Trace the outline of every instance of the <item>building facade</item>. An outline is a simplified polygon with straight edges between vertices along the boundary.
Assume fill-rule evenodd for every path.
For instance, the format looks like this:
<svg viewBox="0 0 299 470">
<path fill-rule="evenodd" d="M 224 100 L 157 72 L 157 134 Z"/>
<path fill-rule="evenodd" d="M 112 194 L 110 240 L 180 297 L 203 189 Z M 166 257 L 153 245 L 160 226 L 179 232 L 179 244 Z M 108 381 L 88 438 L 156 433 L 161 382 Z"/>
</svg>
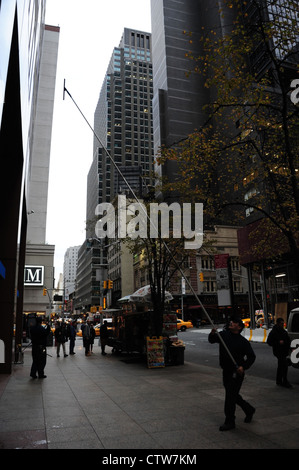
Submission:
<svg viewBox="0 0 299 470">
<path fill-rule="evenodd" d="M 78 253 L 81 246 L 74 246 L 68 248 L 65 253 L 64 258 L 63 272 L 64 288 L 64 300 L 68 301 L 71 295 L 75 292 L 76 288 L 76 281 L 78 262 Z"/>
<path fill-rule="evenodd" d="M 188 135 L 203 126 L 207 117 L 203 111 L 204 106 L 213 103 L 215 97 L 212 90 L 205 87 L 201 75 L 188 73 L 195 68 L 195 62 L 190 61 L 187 56 L 205 56 L 206 52 L 201 49 L 199 37 L 213 32 L 217 39 L 231 33 L 236 24 L 237 10 L 243 13 L 242 24 L 247 31 L 251 32 L 256 41 L 253 53 L 246 57 L 247 70 L 254 73 L 256 78 L 255 86 L 260 78 L 268 77 L 269 89 L 275 105 L 276 98 L 288 96 L 291 81 L 298 73 L 298 11 L 296 2 L 279 1 L 275 2 L 259 1 L 235 2 L 240 9 L 228 8 L 223 0 L 194 2 L 189 0 L 150 0 L 152 5 L 154 90 L 153 113 L 155 155 L 161 145 L 174 148 L 177 143 L 186 139 Z M 237 166 L 233 150 L 229 156 L 236 169 L 240 169 L 238 184 L 234 184 L 232 175 L 226 173 L 225 164 L 216 168 L 220 177 L 227 174 L 227 178 L 219 178 L 216 183 L 218 194 L 234 194 L 229 202 L 241 201 L 237 211 L 227 214 L 226 224 L 245 225 L 244 230 L 240 229 L 238 249 L 242 252 L 241 262 L 249 268 L 256 261 L 262 265 L 266 259 L 273 261 L 269 253 L 274 247 L 273 241 L 280 246 L 274 253 L 280 257 L 286 247 L 279 230 L 267 244 L 268 254 L 254 260 L 253 249 L 249 236 L 251 225 L 263 217 L 260 210 L 262 200 L 265 205 L 261 207 L 274 215 L 278 198 L 274 202 L 272 197 L 261 199 L 260 195 L 266 195 L 267 183 L 265 176 L 257 180 L 257 156 L 254 151 L 243 153 L 243 161 Z M 259 136 L 259 128 L 254 136 L 249 123 L 248 133 L 241 134 L 241 121 L 231 119 L 227 127 L 229 134 L 240 139 L 259 137 L 263 143 L 263 136 Z M 298 283 L 292 278 L 289 262 L 294 264 L 294 260 L 282 259 L 282 264 L 286 264 L 283 272 L 286 276 L 288 271 L 292 289 L 289 293 L 289 298 L 298 299 Z M 176 180 L 177 162 L 170 161 L 157 168 L 161 175 L 167 176 L 170 181 Z M 275 160 L 276 156 L 270 144 L 268 154 L 264 154 L 260 168 L 272 156 L 273 168 L 269 167 L 270 180 L 274 177 Z M 265 41 L 262 34 L 257 35 L 257 28 L 261 19 L 265 24 L 265 30 L 274 30 L 274 34 L 270 41 Z M 277 72 L 283 70 L 284 93 L 279 92 Z M 254 309 L 254 291 L 252 287 L 255 281 L 250 279 L 250 310 Z M 282 184 L 285 168 L 281 168 L 276 182 Z M 214 288 L 213 276 L 209 277 L 205 289 Z M 291 27 L 290 40 L 286 41 L 282 34 Z M 293 179 L 298 166 L 297 160 L 291 169 Z M 250 112 L 246 109 L 244 119 L 246 123 Z M 252 272 L 247 271 L 248 278 L 252 278 Z M 292 145 L 296 145 L 297 135 L 293 140 Z M 287 189 L 289 184 L 286 178 L 285 183 Z M 281 133 L 281 142 L 285 139 Z M 273 118 L 273 111 L 268 116 Z M 206 214 L 205 225 L 209 216 Z M 212 222 L 207 228 L 212 228 Z M 285 103 L 285 110 L 289 106 Z M 271 128 L 270 121 L 267 125 Z M 287 198 L 288 189 L 285 192 Z M 281 270 L 282 266 L 276 266 Z"/>
<path fill-rule="evenodd" d="M 93 159 L 87 179 L 87 217 L 86 237 L 93 240 L 98 249 L 106 250 L 107 246 L 95 239 L 95 227 L 97 219 L 94 212 L 99 203 L 112 202 L 117 194 L 125 194 L 133 197 L 127 183 L 138 197 L 147 191 L 153 180 L 153 128 L 152 113 L 153 79 L 151 43 L 152 39 L 150 33 L 125 28 L 118 47 L 114 48 L 104 81 L 101 90 L 94 117 L 94 126 L 95 132 L 99 139 L 94 138 Z M 90 257 L 92 250 L 87 252 L 85 248 L 85 241 L 79 260 L 77 282 L 78 292 L 81 299 L 88 299 L 87 308 L 93 305 L 100 305 L 97 299 L 93 299 L 97 304 L 89 304 L 93 296 L 85 292 L 82 286 L 86 285 L 86 261 L 83 256 Z M 99 300 L 103 299 L 105 293 L 101 285 Z M 122 288 L 116 281 L 117 291 L 121 297 Z M 94 265 L 98 264 L 97 259 L 90 258 L 90 263 Z M 114 300 L 109 291 L 108 302 Z M 95 293 L 98 289 L 93 285 L 92 289 Z M 77 296 L 78 307 L 82 305 Z M 89 276 L 94 271 L 89 267 Z M 101 277 L 100 284 L 104 281 L 106 277 Z M 92 279 L 87 282 L 92 287 Z M 106 253 L 101 256 L 106 260 Z M 117 272 L 112 268 L 113 273 Z"/>
<path fill-rule="evenodd" d="M 102 87 L 98 103 L 95 111 L 94 124 L 95 130 L 103 145 L 109 151 L 109 156 L 96 139 L 94 141 L 94 158 L 98 157 L 98 165 L 95 169 L 98 173 L 98 203 L 112 201 L 119 190 L 121 177 L 117 172 L 111 160 L 110 155 L 117 166 L 139 168 L 142 184 L 145 189 L 152 180 L 153 161 L 152 107 L 153 89 L 153 80 L 151 42 L 151 34 L 125 28 L 119 46 L 114 48 Z"/>
<path fill-rule="evenodd" d="M 44 280 L 42 285 L 29 285 L 25 282 L 23 309 L 25 314 L 34 313 L 49 316 L 51 312 L 52 297 L 54 285 L 54 256 L 55 246 L 46 243 L 46 233 L 48 188 L 50 157 L 53 115 L 59 40 L 60 28 L 45 24 L 41 51 L 39 77 L 35 108 L 34 125 L 32 133 L 32 142 L 31 157 L 28 175 L 28 193 L 27 212 L 28 216 L 26 250 L 26 257 L 25 262 L 26 266 L 44 266 Z M 44 289 L 47 289 L 47 295 L 44 295 Z"/>
<path fill-rule="evenodd" d="M 0 235 L 0 307 L 1 315 L 0 348 L 4 353 L 0 359 L 0 373 L 10 373 L 12 361 L 13 329 L 14 320 L 16 324 L 16 342 L 21 341 L 23 305 L 24 275 L 28 211 L 29 183 L 32 152 L 32 138 L 35 116 L 41 53 L 44 29 L 45 1 L 27 2 L 19 0 L 1 1 L 0 16 L 0 45 L 1 49 L 0 62 L 0 197 L 0 207 L 2 220 Z"/>
<path fill-rule="evenodd" d="M 192 132 L 203 124 L 207 116 L 203 110 L 203 105 L 209 101 L 209 91 L 204 88 L 202 79 L 197 75 L 193 74 L 187 76 L 192 67 L 191 61 L 185 55 L 190 50 L 195 56 L 200 54 L 198 40 L 203 22 L 209 21 L 216 26 L 219 22 L 218 15 L 215 15 L 215 6 L 218 2 L 210 1 L 195 2 L 191 0 L 184 0 L 180 2 L 173 0 L 151 0 L 151 11 L 153 46 L 154 92 L 153 104 L 154 150 L 156 156 L 162 145 L 170 147 L 184 139 Z M 167 162 L 166 165 L 156 167 L 156 171 L 162 176 L 166 176 L 171 182 L 175 176 L 177 167 L 175 162 Z M 192 32 L 192 42 L 190 42 L 189 32 Z"/>
</svg>

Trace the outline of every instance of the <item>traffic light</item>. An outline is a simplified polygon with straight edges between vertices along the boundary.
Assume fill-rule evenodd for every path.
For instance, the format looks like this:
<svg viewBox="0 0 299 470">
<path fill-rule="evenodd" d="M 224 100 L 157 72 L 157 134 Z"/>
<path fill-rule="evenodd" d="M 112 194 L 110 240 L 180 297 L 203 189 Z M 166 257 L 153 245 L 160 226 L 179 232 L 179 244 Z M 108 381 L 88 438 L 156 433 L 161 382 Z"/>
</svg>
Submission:
<svg viewBox="0 0 299 470">
<path fill-rule="evenodd" d="M 113 289 L 113 281 L 112 280 L 108 280 L 108 289 Z"/>
<path fill-rule="evenodd" d="M 200 281 L 203 282 L 204 282 L 204 276 L 203 272 L 200 272 L 199 275 Z"/>
<path fill-rule="evenodd" d="M 105 281 L 107 280 L 103 281 L 103 289 L 107 289 L 107 281 Z"/>
<path fill-rule="evenodd" d="M 106 309 L 106 297 L 104 297 L 103 300 L 103 309 Z"/>
<path fill-rule="evenodd" d="M 47 290 L 45 287 L 43 290 L 43 296 L 46 296 L 47 294 Z"/>
</svg>

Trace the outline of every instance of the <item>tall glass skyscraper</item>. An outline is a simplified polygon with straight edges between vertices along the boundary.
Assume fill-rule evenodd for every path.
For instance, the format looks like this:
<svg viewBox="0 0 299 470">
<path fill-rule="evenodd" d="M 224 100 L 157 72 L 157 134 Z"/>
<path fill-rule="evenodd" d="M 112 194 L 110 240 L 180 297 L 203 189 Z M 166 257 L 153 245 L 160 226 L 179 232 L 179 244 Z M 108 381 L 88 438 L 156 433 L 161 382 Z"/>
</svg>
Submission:
<svg viewBox="0 0 299 470">
<path fill-rule="evenodd" d="M 109 153 L 108 155 L 97 140 L 94 141 L 94 157 L 99 164 L 92 164 L 91 173 L 97 172 L 98 178 L 98 194 L 95 194 L 92 188 L 88 187 L 88 220 L 94 216 L 94 209 L 98 203 L 111 201 L 123 185 L 120 181 L 121 178 L 111 161 L 110 155 L 118 167 L 130 167 L 139 168 L 140 177 L 133 181 L 134 189 L 140 194 L 141 187 L 145 188 L 152 181 L 153 159 L 152 105 L 153 91 L 153 80 L 151 42 L 151 34 L 125 28 L 119 46 L 114 48 L 100 94 L 99 100 L 95 111 L 94 124 L 95 130 L 103 145 Z M 93 192 L 93 201 L 89 196 L 89 192 Z M 124 172 L 129 175 L 131 171 L 127 168 Z M 95 182 L 94 176 L 89 175 L 91 179 Z"/>
<path fill-rule="evenodd" d="M 94 130 L 99 139 L 94 138 L 93 159 L 87 179 L 87 217 L 86 236 L 87 240 L 82 246 L 79 252 L 77 278 L 77 308 L 88 308 L 93 305 L 100 305 L 103 297 L 102 291 L 99 287 L 106 274 L 107 262 L 105 251 L 96 241 L 87 241 L 95 237 L 95 227 L 96 223 L 95 210 L 98 204 L 105 202 L 112 202 L 115 196 L 120 193 L 132 196 L 122 176 L 129 182 L 130 186 L 139 197 L 146 193 L 149 185 L 153 182 L 153 162 L 154 158 L 153 141 L 152 103 L 153 95 L 152 42 L 151 33 L 125 28 L 118 47 L 114 48 L 102 86 L 94 117 Z M 115 167 L 119 168 L 120 172 Z"/>
</svg>

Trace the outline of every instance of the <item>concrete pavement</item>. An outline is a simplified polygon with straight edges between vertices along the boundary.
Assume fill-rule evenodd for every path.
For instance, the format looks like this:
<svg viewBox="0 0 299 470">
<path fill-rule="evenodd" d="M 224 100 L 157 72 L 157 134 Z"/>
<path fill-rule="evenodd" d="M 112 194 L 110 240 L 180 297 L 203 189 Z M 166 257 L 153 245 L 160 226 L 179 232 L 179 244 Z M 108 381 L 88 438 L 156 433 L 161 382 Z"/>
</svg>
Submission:
<svg viewBox="0 0 299 470">
<path fill-rule="evenodd" d="M 184 365 L 168 367 L 161 369 L 148 369 L 144 362 L 112 355 L 107 347 L 107 356 L 102 356 L 96 339 L 93 356 L 86 357 L 82 345 L 82 339 L 77 339 L 75 349 L 76 355 L 57 358 L 55 347 L 48 347 L 48 353 L 53 357 L 48 357 L 45 372 L 48 378 L 32 380 L 29 375 L 31 364 L 31 349 L 27 348 L 24 353 L 24 364 L 13 365 L 13 372 L 10 376 L 0 375 L 0 449 L 96 449 L 111 450 L 115 449 L 132 450 L 137 449 L 161 451 L 189 451 L 201 449 L 299 449 L 299 370 L 298 379 L 291 390 L 277 387 L 274 381 L 255 377 L 248 372 L 242 388 L 242 395 L 257 409 L 251 424 L 244 423 L 244 416 L 241 410 L 237 409 L 236 429 L 226 432 L 220 432 L 219 427 L 223 422 L 224 392 L 221 379 L 221 370 L 185 361 Z"/>
</svg>

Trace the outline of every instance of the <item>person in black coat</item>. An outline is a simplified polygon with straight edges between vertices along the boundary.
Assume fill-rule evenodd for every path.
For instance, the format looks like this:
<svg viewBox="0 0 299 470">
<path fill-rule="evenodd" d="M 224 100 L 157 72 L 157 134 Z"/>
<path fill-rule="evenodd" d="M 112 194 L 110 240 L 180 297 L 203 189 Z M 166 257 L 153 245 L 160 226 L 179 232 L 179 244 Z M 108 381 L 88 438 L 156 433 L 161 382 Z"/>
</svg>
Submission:
<svg viewBox="0 0 299 470">
<path fill-rule="evenodd" d="M 291 384 L 287 381 L 288 365 L 288 357 L 290 350 L 291 341 L 289 336 L 287 332 L 284 328 L 284 318 L 277 318 L 276 323 L 269 334 L 267 340 L 267 344 L 273 348 L 273 352 L 274 356 L 278 359 L 277 371 L 276 376 L 276 384 L 287 388 L 291 388 Z"/>
<path fill-rule="evenodd" d="M 32 327 L 30 331 L 32 344 L 32 357 L 33 361 L 31 369 L 30 375 L 33 379 L 37 379 L 37 372 L 39 378 L 46 378 L 46 375 L 44 373 L 44 369 L 46 365 L 47 352 L 46 348 L 47 342 L 47 338 L 50 332 L 50 326 L 43 327 L 41 318 L 37 316 L 36 321 L 36 325 Z"/>
<path fill-rule="evenodd" d="M 69 354 L 72 355 L 76 354 L 74 351 L 76 336 L 77 332 L 76 327 L 76 322 L 72 322 L 69 326 L 68 331 L 68 336 L 70 340 L 69 350 Z"/>
<path fill-rule="evenodd" d="M 106 345 L 109 337 L 108 324 L 106 320 L 105 320 L 103 324 L 101 325 L 100 330 L 100 339 L 102 355 L 106 355 L 105 348 Z"/>
<path fill-rule="evenodd" d="M 62 346 L 64 357 L 67 357 L 66 351 L 65 344 L 67 340 L 67 331 L 66 326 L 64 322 L 61 322 L 56 326 L 54 335 L 55 335 L 56 342 L 57 346 L 57 357 L 60 357 L 59 351 L 60 353 L 60 347 Z"/>
<path fill-rule="evenodd" d="M 224 406 L 225 420 L 224 424 L 218 430 L 225 431 L 235 428 L 235 413 L 236 405 L 239 405 L 245 413 L 245 422 L 250 423 L 255 412 L 255 408 L 245 401 L 239 393 L 244 379 L 245 370 L 249 369 L 254 362 L 256 357 L 248 340 L 240 334 L 244 326 L 241 319 L 233 319 L 230 322 L 228 329 L 217 333 L 214 328 L 210 333 L 208 339 L 210 343 L 219 343 L 219 353 L 220 365 L 223 371 L 223 383 L 225 390 L 225 404 Z M 219 335 L 220 335 L 235 361 L 234 363 L 223 345 Z"/>
</svg>

